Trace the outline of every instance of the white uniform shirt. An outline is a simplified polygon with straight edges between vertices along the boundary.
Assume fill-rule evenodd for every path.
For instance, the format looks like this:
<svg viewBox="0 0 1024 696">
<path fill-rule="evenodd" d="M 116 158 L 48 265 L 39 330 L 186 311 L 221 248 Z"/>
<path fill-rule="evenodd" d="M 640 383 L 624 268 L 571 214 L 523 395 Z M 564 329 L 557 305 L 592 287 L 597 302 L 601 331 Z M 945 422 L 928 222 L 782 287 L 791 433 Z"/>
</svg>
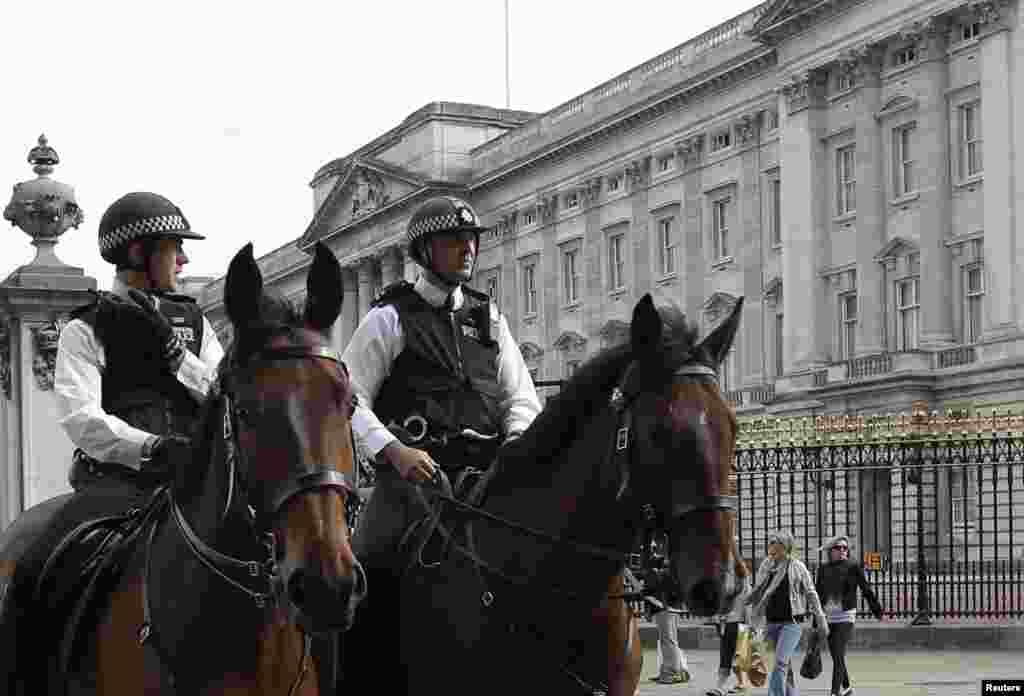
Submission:
<svg viewBox="0 0 1024 696">
<path fill-rule="evenodd" d="M 371 308 L 359 325 L 346 348 L 343 355 L 358 402 L 351 424 L 358 443 L 368 455 L 374 457 L 386 446 L 397 439 L 373 413 L 373 403 L 381 387 L 389 375 L 393 364 L 405 348 L 404 335 L 397 310 L 389 305 Z M 500 390 L 499 410 L 503 414 L 504 436 L 519 435 L 530 425 L 541 409 L 535 386 L 503 315 L 499 315 L 495 337 L 499 347 L 497 378 Z M 447 298 L 446 291 L 430 283 L 421 274 L 413 289 L 435 308 L 443 306 Z M 453 308 L 457 310 L 462 306 L 464 299 L 461 286 L 452 291 Z"/>
<path fill-rule="evenodd" d="M 95 459 L 139 469 L 142 446 L 153 434 L 134 427 L 117 417 L 104 411 L 102 407 L 102 376 L 106 365 L 104 348 L 95 335 L 93 328 L 83 320 L 73 318 L 61 331 L 56 359 L 54 389 L 60 424 L 74 444 Z M 224 352 L 210 322 L 203 316 L 203 331 L 199 357 L 186 349 L 183 361 L 176 374 L 178 380 L 198 402 L 204 399 L 217 374 L 217 369 Z M 115 294 L 127 296 L 128 287 L 115 278 L 112 289 Z"/>
</svg>

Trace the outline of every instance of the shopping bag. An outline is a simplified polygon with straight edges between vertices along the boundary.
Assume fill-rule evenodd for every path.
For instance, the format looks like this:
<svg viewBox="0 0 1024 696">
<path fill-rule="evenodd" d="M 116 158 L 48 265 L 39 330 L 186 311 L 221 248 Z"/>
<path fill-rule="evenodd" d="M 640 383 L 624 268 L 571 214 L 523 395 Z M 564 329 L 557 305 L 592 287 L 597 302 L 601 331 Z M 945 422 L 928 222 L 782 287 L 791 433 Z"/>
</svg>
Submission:
<svg viewBox="0 0 1024 696">
<path fill-rule="evenodd" d="M 816 639 L 816 634 L 812 634 L 811 643 L 801 665 L 800 671 L 800 675 L 806 679 L 815 679 L 822 673 L 822 663 L 820 641 Z"/>
<path fill-rule="evenodd" d="M 767 667 L 765 644 L 763 640 L 759 640 L 756 636 L 752 636 L 750 644 L 751 648 L 750 664 L 747 673 L 748 679 L 754 687 L 762 687 L 767 682 L 769 671 Z"/>
<path fill-rule="evenodd" d="M 751 662 L 753 637 L 752 632 L 741 625 L 737 635 L 737 645 L 734 657 L 733 666 L 734 672 L 738 680 L 742 683 L 743 675 L 749 671 Z"/>
</svg>

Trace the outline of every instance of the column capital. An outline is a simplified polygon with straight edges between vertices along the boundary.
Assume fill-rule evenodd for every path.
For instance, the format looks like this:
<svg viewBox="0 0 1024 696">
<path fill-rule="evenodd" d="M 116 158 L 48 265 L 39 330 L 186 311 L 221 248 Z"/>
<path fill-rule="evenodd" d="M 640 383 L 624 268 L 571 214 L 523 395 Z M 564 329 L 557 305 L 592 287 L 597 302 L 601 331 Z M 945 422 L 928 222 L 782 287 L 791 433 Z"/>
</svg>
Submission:
<svg viewBox="0 0 1024 696">
<path fill-rule="evenodd" d="M 650 169 L 651 157 L 647 155 L 631 161 L 626 168 L 626 176 L 632 188 L 642 186 L 648 179 Z"/>
<path fill-rule="evenodd" d="M 853 77 L 857 85 L 876 86 L 880 85 L 881 73 L 884 65 L 885 47 L 884 42 L 871 42 L 859 45 L 843 53 L 838 60 L 838 67 L 841 75 Z"/>
<path fill-rule="evenodd" d="M 602 177 L 591 177 L 584 182 L 580 187 L 580 194 L 585 205 L 589 207 L 597 202 L 602 188 Z"/>
<path fill-rule="evenodd" d="M 968 9 L 972 18 L 981 25 L 982 32 L 990 32 L 1009 28 L 1008 16 L 1009 0 L 972 0 L 968 5 Z"/>
<path fill-rule="evenodd" d="M 810 107 L 818 105 L 823 97 L 827 80 L 827 75 L 823 70 L 815 68 L 793 75 L 778 88 L 786 98 L 788 113 L 791 115 Z"/>
<path fill-rule="evenodd" d="M 761 112 L 752 112 L 742 115 L 734 127 L 737 139 L 740 144 L 745 144 L 756 138 L 761 125 Z"/>
<path fill-rule="evenodd" d="M 698 134 L 687 138 L 683 139 L 675 143 L 677 150 L 677 155 L 681 160 L 684 165 L 692 165 L 697 163 L 700 159 L 703 151 L 704 141 L 704 134 Z"/>
</svg>

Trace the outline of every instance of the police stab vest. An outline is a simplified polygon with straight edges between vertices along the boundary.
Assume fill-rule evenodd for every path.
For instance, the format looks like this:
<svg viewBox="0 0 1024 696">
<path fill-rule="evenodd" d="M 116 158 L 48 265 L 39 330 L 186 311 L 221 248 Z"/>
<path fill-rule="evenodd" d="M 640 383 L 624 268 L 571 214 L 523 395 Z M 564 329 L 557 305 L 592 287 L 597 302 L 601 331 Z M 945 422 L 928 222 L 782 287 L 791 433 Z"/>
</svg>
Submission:
<svg viewBox="0 0 1024 696">
<path fill-rule="evenodd" d="M 191 435 L 192 427 L 198 418 L 200 406 L 175 376 L 170 373 L 162 356 L 163 350 L 142 310 L 129 300 L 110 293 L 100 292 L 94 302 L 73 312 L 72 317 L 83 320 L 91 326 L 104 351 L 106 364 L 102 374 L 102 407 L 105 412 L 117 416 L 132 426 L 156 435 Z M 187 296 L 171 295 L 160 298 L 159 310 L 169 320 L 174 331 L 181 337 L 189 351 L 198 356 L 203 338 L 203 315 L 196 302 Z"/>
<path fill-rule="evenodd" d="M 425 420 L 426 431 L 424 441 L 415 445 L 421 447 L 469 428 L 486 435 L 501 434 L 502 422 L 499 407 L 497 313 L 488 296 L 463 287 L 464 302 L 457 311 L 433 307 L 416 292 L 411 284 L 401 281 L 384 290 L 374 306 L 392 305 L 397 311 L 404 335 L 404 349 L 396 360 L 374 403 L 374 411 L 380 421 L 387 426 L 398 424 L 418 436 Z"/>
</svg>

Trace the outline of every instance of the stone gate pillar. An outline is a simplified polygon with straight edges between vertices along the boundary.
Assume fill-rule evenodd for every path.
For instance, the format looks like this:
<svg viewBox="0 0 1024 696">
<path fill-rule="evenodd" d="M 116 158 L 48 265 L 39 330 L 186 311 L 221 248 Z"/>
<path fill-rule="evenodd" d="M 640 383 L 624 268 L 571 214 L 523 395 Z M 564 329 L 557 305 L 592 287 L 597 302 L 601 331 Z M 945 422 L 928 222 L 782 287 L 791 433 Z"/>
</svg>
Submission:
<svg viewBox="0 0 1024 696">
<path fill-rule="evenodd" d="M 85 304 L 97 283 L 80 268 L 67 265 L 56 256 L 54 249 L 61 235 L 84 220 L 71 187 L 48 177 L 60 158 L 42 135 L 28 157 L 38 178 L 15 185 L 11 200 L 4 211 L 4 218 L 29 235 L 38 252 L 32 262 L 15 270 L 0 286 L 0 461 L 0 527 L 7 527 L 25 508 L 70 490 L 67 479 L 73 447 L 58 423 L 53 392 L 54 366 L 59 335 L 71 309 Z"/>
</svg>

